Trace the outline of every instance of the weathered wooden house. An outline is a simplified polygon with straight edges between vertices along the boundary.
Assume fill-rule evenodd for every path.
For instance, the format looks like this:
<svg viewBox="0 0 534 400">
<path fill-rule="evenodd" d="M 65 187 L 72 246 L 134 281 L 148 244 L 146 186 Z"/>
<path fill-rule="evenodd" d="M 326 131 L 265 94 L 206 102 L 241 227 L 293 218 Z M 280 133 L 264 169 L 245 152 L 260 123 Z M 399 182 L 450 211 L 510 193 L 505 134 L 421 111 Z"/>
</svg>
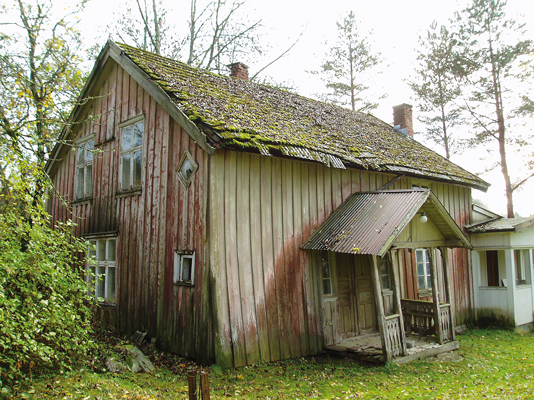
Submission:
<svg viewBox="0 0 534 400">
<path fill-rule="evenodd" d="M 472 254 L 472 260 L 475 314 L 475 319 L 479 325 L 494 325 L 512 327 L 518 331 L 530 331 L 534 329 L 534 291 L 532 285 L 534 253 L 534 218 L 504 218 L 477 205 L 473 205 L 472 224 L 466 228 L 471 235 L 474 250 Z"/>
<path fill-rule="evenodd" d="M 473 299 L 468 240 L 461 227 L 469 221 L 472 188 L 486 190 L 488 184 L 410 138 L 411 107 L 405 104 L 395 108 L 396 128 L 372 116 L 311 100 L 285 91 L 249 82 L 244 64 L 230 66 L 240 78 L 215 75 L 160 56 L 110 41 L 106 44 L 81 95 L 81 100 L 47 167 L 57 192 L 48 204 L 54 221 L 72 218 L 78 223 L 77 233 L 96 245 L 97 265 L 88 267 L 99 279 L 89 282 L 94 295 L 102 299 L 99 316 L 126 333 L 147 332 L 162 348 L 208 363 L 236 366 L 322 353 L 326 348 L 350 350 L 350 340 L 375 335 L 385 359 L 408 354 L 405 337 L 412 332 L 430 335 L 446 349 L 454 347 L 454 327 L 473 318 Z"/>
</svg>

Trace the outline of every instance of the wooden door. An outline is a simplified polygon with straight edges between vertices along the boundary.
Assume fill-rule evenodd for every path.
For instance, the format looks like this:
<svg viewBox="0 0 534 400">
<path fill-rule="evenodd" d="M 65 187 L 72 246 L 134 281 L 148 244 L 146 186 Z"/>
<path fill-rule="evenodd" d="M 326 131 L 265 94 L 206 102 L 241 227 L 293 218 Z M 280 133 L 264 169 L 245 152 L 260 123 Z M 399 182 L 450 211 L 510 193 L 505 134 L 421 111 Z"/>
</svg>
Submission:
<svg viewBox="0 0 534 400">
<path fill-rule="evenodd" d="M 337 278 L 338 298 L 340 317 L 340 327 L 341 335 L 345 338 L 350 337 L 364 333 L 376 331 L 376 316 L 374 294 L 370 265 L 370 257 L 344 254 L 337 254 Z"/>
<path fill-rule="evenodd" d="M 355 285 L 356 301 L 358 308 L 358 316 L 359 330 L 360 334 L 377 331 L 377 320 L 374 295 L 375 295 L 373 285 L 371 271 L 372 260 L 370 256 L 354 256 L 355 266 L 354 270 L 355 280 L 354 278 Z"/>
<path fill-rule="evenodd" d="M 354 258 L 352 255 L 344 254 L 337 254 L 337 261 L 338 266 L 337 271 L 337 278 L 338 296 L 340 312 L 340 330 L 343 338 L 351 337 L 359 334 L 358 321 L 358 316 L 356 300 L 354 265 Z"/>
</svg>

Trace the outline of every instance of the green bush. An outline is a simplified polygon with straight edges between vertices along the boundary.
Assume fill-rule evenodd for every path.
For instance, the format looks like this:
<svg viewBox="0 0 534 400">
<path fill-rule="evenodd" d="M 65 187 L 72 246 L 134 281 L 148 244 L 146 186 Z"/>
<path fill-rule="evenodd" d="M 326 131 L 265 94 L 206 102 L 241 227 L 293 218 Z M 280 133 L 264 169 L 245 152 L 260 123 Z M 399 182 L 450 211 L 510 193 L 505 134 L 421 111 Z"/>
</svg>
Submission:
<svg viewBox="0 0 534 400">
<path fill-rule="evenodd" d="M 72 236 L 73 222 L 60 224 L 51 230 L 48 216 L 38 202 L 26 197 L 31 191 L 31 180 L 23 179 L 12 171 L 8 181 L 4 175 L 0 204 L 0 365 L 1 373 L 0 387 L 20 381 L 34 373 L 52 369 L 68 369 L 93 347 L 90 323 L 90 310 L 87 304 L 86 287 L 77 257 L 85 248 L 85 243 Z"/>
</svg>

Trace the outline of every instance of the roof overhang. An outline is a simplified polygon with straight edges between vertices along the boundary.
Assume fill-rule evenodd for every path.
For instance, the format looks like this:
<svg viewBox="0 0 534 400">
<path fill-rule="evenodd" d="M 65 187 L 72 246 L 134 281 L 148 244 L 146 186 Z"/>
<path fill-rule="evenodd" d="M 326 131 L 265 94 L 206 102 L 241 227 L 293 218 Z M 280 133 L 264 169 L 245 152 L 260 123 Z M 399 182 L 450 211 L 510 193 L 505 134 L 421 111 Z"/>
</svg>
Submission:
<svg viewBox="0 0 534 400">
<path fill-rule="evenodd" d="M 418 243 L 406 244 L 395 243 L 395 241 L 421 209 L 428 217 L 442 234 L 445 239 L 440 245 L 451 247 L 463 247 L 473 249 L 471 244 L 461 229 L 436 197 L 430 190 L 413 189 L 411 190 L 401 190 L 370 192 L 359 192 L 352 195 L 333 213 L 305 243 L 301 248 L 309 250 L 326 250 L 339 253 L 358 254 L 366 254 L 384 256 L 393 245 L 397 247 L 412 247 Z"/>
</svg>

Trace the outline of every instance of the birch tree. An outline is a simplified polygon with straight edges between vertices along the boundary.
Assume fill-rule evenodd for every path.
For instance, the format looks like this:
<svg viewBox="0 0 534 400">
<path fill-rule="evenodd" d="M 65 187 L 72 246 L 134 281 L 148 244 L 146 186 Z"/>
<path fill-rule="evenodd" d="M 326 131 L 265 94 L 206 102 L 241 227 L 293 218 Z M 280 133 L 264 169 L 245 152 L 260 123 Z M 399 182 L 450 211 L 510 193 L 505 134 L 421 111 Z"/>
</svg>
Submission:
<svg viewBox="0 0 534 400">
<path fill-rule="evenodd" d="M 85 6 L 83 1 L 62 17 L 57 18 L 53 17 L 53 2 L 49 0 L 36 0 L 30 4 L 21 0 L 17 0 L 11 9 L 5 9 L 2 17 L 0 37 L 0 134 L 2 144 L 8 152 L 12 152 L 36 164 L 38 171 L 43 171 L 49 154 L 84 83 L 84 77 L 79 67 L 81 48 L 79 33 L 75 29 L 76 20 L 75 15 Z M 44 176 L 37 173 L 33 196 L 34 203 L 39 202 L 44 192 Z M 11 19 L 14 14 L 18 20 Z"/>
</svg>

